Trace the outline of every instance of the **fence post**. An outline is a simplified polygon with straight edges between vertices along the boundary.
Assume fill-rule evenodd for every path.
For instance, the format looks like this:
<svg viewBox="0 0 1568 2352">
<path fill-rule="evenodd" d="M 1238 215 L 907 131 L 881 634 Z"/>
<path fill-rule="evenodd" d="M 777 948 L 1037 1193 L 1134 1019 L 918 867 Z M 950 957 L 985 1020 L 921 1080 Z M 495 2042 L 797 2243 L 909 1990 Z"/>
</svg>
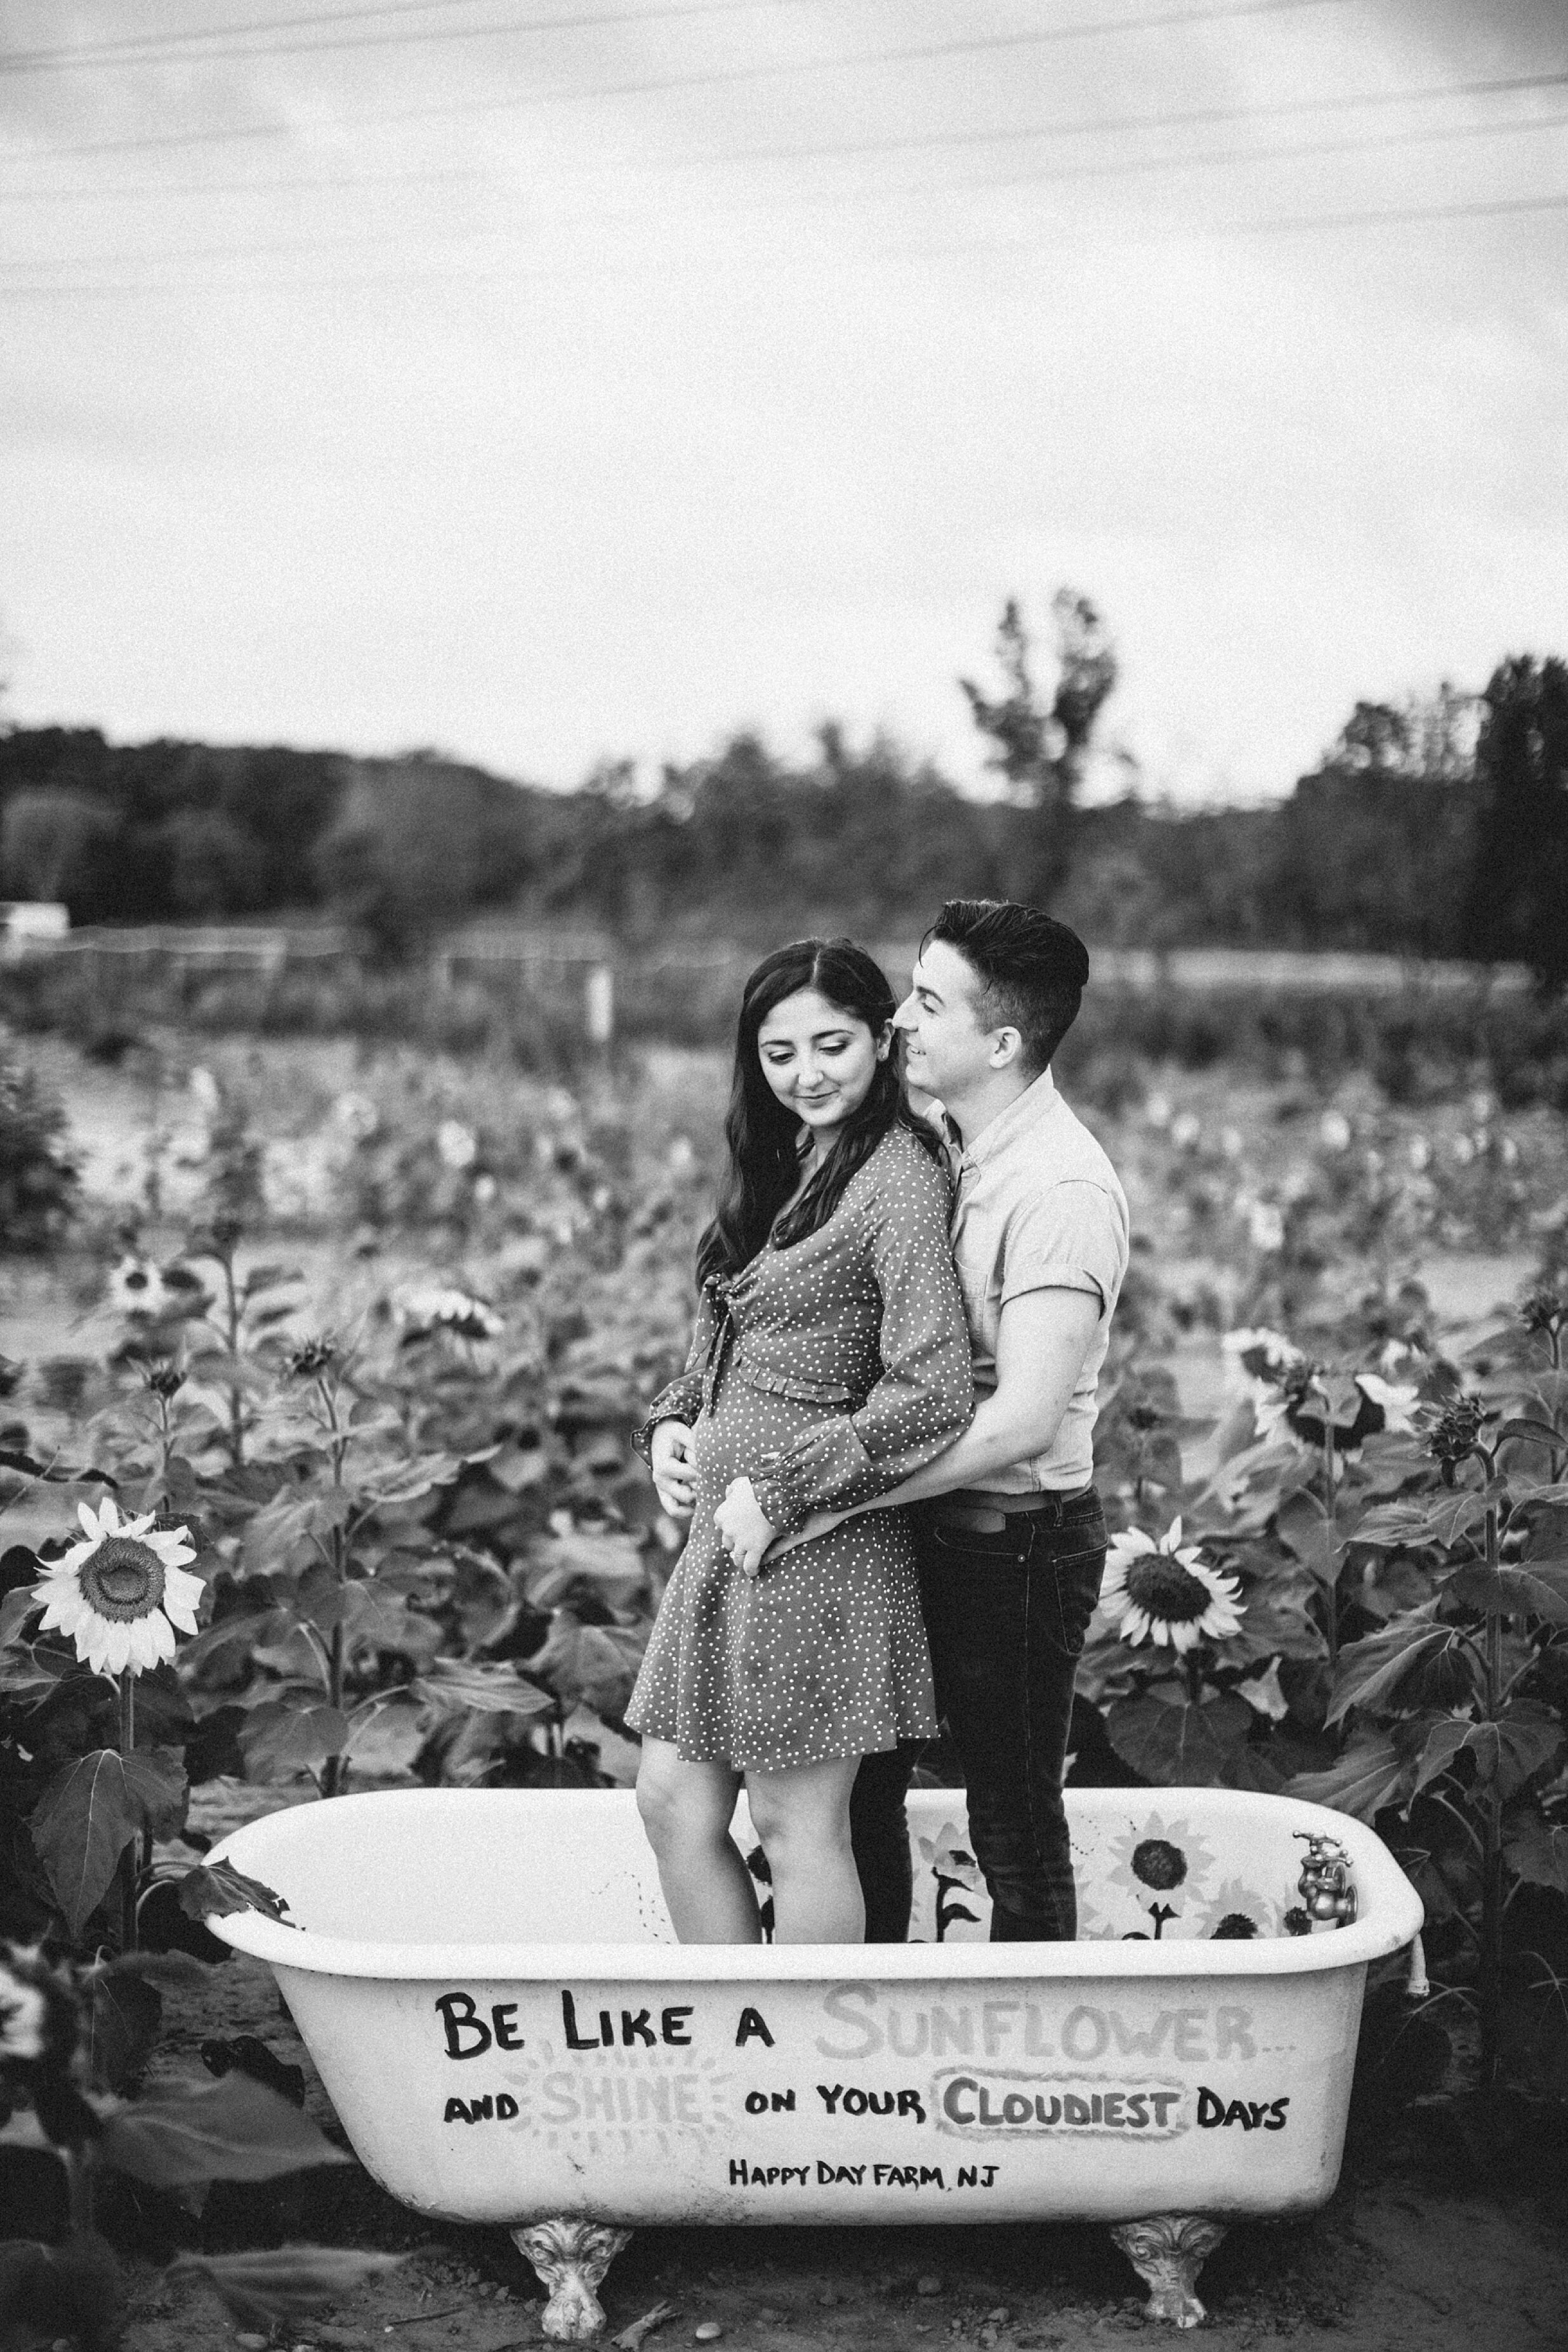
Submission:
<svg viewBox="0 0 1568 2352">
<path fill-rule="evenodd" d="M 585 988 L 585 1019 L 588 1040 L 598 1050 L 606 1050 L 612 1042 L 614 1031 L 614 978 L 612 967 L 603 962 L 589 968 Z"/>
</svg>

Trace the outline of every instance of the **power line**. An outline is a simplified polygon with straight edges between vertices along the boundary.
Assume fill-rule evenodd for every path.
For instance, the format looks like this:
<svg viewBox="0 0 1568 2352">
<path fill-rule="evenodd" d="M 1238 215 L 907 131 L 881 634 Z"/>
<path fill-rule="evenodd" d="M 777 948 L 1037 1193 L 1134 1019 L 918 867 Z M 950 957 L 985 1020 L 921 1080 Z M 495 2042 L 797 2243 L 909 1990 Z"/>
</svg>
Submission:
<svg viewBox="0 0 1568 2352">
<path fill-rule="evenodd" d="M 1141 16 L 1071 24 L 1019 33 L 972 37 L 823 58 L 783 60 L 633 81 L 516 93 L 491 100 L 450 102 L 430 107 L 375 110 L 359 118 L 368 123 L 442 120 L 552 105 L 737 85 L 820 72 L 849 71 L 882 65 L 939 60 L 961 55 L 1006 52 L 1064 42 L 1176 28 L 1216 22 L 1266 17 L 1346 5 L 1346 0 L 1214 0 L 1200 8 L 1166 9 Z M 227 142 L 235 138 L 288 135 L 289 125 L 225 127 L 203 132 L 151 134 L 131 139 L 74 144 L 47 151 L 53 158 Z"/>
<path fill-rule="evenodd" d="M 720 215 L 804 205 L 840 208 L 868 203 L 897 203 L 912 197 L 961 195 L 1012 187 L 1113 180 L 1234 165 L 1252 165 L 1403 149 L 1482 138 L 1568 128 L 1568 111 L 1527 120 L 1415 128 L 1365 138 L 1345 138 L 1261 147 L 1231 147 L 1170 155 L 1061 164 L 980 178 L 906 183 L 890 187 L 777 193 L 763 196 L 681 207 L 677 216 Z M 162 253 L 67 257 L 97 267 L 226 253 L 235 257 L 283 249 L 270 243 Z M 495 181 L 491 170 L 458 167 L 398 175 L 411 184 Z M 570 226 L 645 220 L 649 216 L 646 207 L 575 213 Z M 377 180 L 352 177 L 300 184 L 331 189 L 381 185 Z M 0 268 L 23 268 L 38 264 L 0 261 Z M 310 249 L 308 238 L 297 249 Z"/>
<path fill-rule="evenodd" d="M 1568 210 L 1568 191 L 1531 196 L 1469 200 L 1443 205 L 1371 208 L 1356 211 L 1263 216 L 1257 219 L 1193 225 L 1146 226 L 1119 235 L 1116 243 L 1200 242 L 1210 239 L 1479 219 Z M 1060 232 L 1056 237 L 981 237 L 956 240 L 939 246 L 925 245 L 883 248 L 882 258 L 902 260 L 954 257 L 974 254 L 1009 256 L 1046 250 L 1061 242 Z"/>
<path fill-rule="evenodd" d="M 17 61 L 27 64 L 64 59 L 106 57 L 177 42 L 212 41 L 282 29 L 306 28 L 317 25 L 416 14 L 427 15 L 455 7 L 479 5 L 479 0 L 378 0 L 378 5 L 341 8 L 252 21 L 237 26 L 146 33 L 49 49 L 10 53 Z"/>
<path fill-rule="evenodd" d="M 400 47 L 490 37 L 510 37 L 758 12 L 790 4 L 789 0 L 668 0 L 668 4 L 637 11 L 610 10 L 506 23 L 435 27 L 417 32 L 390 32 L 361 37 L 341 36 L 316 41 L 272 43 L 251 47 L 141 48 L 126 54 L 91 50 L 0 54 L 0 74 L 82 68 L 98 70 L 136 66 L 228 61 L 274 56 L 309 55 L 360 48 Z M 165 42 L 214 41 L 234 36 L 232 31 L 163 36 Z M 351 11 L 348 15 L 381 13 Z"/>
<path fill-rule="evenodd" d="M 834 160 L 1030 142 L 1036 141 L 1212 127 L 1249 121 L 1286 120 L 1437 103 L 1462 98 L 1521 94 L 1568 87 L 1568 70 L 1429 85 L 1416 89 L 1352 93 L 1145 114 L 1081 118 L 1016 127 L 997 127 L 768 148 L 738 147 L 678 156 L 630 158 L 637 169 L 674 172 L 758 162 Z M 354 175 L 303 175 L 283 178 L 162 183 L 152 181 L 106 186 L 0 190 L 0 200 L 54 201 L 278 191 L 413 184 L 437 177 L 480 178 L 490 176 L 487 167 L 454 167 L 449 173 L 421 168 Z M 60 154 L 109 152 L 144 142 L 120 142 L 100 148 L 57 150 Z M 287 126 L 262 126 L 233 136 L 270 136 Z M 615 168 L 622 158 L 580 167 L 590 172 Z M 1498 130 L 1533 127 L 1531 120 L 1497 124 Z M 193 134 L 194 142 L 220 134 Z M 169 143 L 187 143 L 177 134 Z"/>
<path fill-rule="evenodd" d="M 432 166 L 377 173 L 292 175 L 276 178 L 165 183 L 151 181 L 98 187 L 0 189 L 0 203 L 62 203 L 69 201 L 117 201 L 144 197 L 165 200 L 189 195 L 246 194 L 268 194 L 318 191 L 329 192 L 445 183 L 472 183 L 495 179 L 494 166 Z"/>
<path fill-rule="evenodd" d="M 1568 86 L 1568 69 L 1552 72 L 1428 85 L 1414 90 L 1365 92 L 1205 108 L 1166 113 L 1084 118 L 1022 128 L 988 126 L 963 131 L 901 134 L 870 140 L 759 148 L 738 148 L 673 160 L 660 168 L 702 169 L 713 162 L 785 161 L 847 158 L 940 148 L 1022 142 L 1043 137 L 1108 135 L 1137 131 L 1212 126 L 1230 122 L 1432 103 L 1460 97 L 1513 94 Z"/>
<path fill-rule="evenodd" d="M 283 29 L 298 29 L 348 21 L 429 13 L 480 5 L 480 0 L 377 0 L 377 5 L 340 8 L 257 20 L 234 26 L 141 34 L 49 49 L 11 53 L 15 61 L 28 64 L 106 57 L 177 43 L 209 42 Z"/>
<path fill-rule="evenodd" d="M 1252 220 L 1138 227 L 1117 236 L 1116 243 L 1181 241 L 1518 215 L 1568 209 L 1568 192 L 1506 198 L 1469 200 L 1446 205 L 1367 208 L 1352 212 L 1268 215 Z M 264 290 L 319 283 L 413 284 L 433 277 L 499 283 L 560 278 L 587 279 L 640 270 L 644 265 L 632 258 L 622 262 L 529 264 L 518 267 L 479 266 L 471 270 L 401 271 L 369 279 L 319 281 L 281 278 L 208 280 L 218 290 Z M 224 246 L 184 248 L 156 256 L 134 255 L 72 257 L 96 269 L 125 263 L 183 264 L 191 260 L 269 257 L 287 253 L 306 254 L 400 242 L 395 232 L 295 240 L 236 248 Z M 979 237 L 886 249 L 882 258 L 903 259 L 956 257 L 974 253 L 1009 255 L 1047 249 L 1062 237 L 1059 231 L 1054 237 Z M 191 282 L 185 278 L 0 285 L 0 297 L 183 291 Z M 465 230 L 426 242 L 464 243 L 475 234 Z M 16 271 L 40 265 L 11 262 L 0 267 Z"/>
</svg>

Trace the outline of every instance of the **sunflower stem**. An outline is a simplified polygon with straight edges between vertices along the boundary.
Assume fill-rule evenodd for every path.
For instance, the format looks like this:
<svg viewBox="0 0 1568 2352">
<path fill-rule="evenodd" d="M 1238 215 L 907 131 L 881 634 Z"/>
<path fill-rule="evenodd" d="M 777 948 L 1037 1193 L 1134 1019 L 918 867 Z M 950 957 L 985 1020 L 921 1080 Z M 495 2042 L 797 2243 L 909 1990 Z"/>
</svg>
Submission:
<svg viewBox="0 0 1568 2352">
<path fill-rule="evenodd" d="M 1325 1399 L 1323 1443 L 1324 1502 L 1326 1521 L 1328 1573 L 1325 1579 L 1324 1603 L 1325 1633 L 1331 1677 L 1337 1677 L 1339 1655 L 1337 1506 L 1337 1471 L 1334 1444 L 1334 1427 L 1332 1411 Z"/>
<path fill-rule="evenodd" d="M 78 2240 L 90 2234 L 94 2228 L 94 2206 L 91 2159 L 84 2145 L 69 2144 L 63 2151 L 67 2178 L 70 2235 Z"/>
<path fill-rule="evenodd" d="M 118 1867 L 120 1904 L 120 1950 L 126 1954 L 137 1948 L 136 1898 L 138 1852 L 138 1840 L 133 1836 L 123 1849 Z M 122 1759 L 130 1759 L 134 1749 L 135 1724 L 135 1675 L 128 1666 L 120 1675 L 120 1752 Z"/>
<path fill-rule="evenodd" d="M 331 1436 L 330 1452 L 333 1487 L 340 1489 L 344 1484 L 344 1472 L 349 1441 L 339 1422 L 336 1395 L 324 1380 L 320 1384 L 320 1394 Z M 329 1703 L 333 1709 L 341 1712 L 345 1675 L 345 1638 L 341 1606 L 331 1632 L 329 1664 Z M 331 1528 L 331 1559 L 340 1589 L 347 1583 L 349 1571 L 349 1546 L 343 1524 L 338 1519 Z M 323 1799 L 341 1793 L 345 1777 L 344 1759 L 336 1753 L 325 1760 L 320 1786 Z"/>
<path fill-rule="evenodd" d="M 242 1311 L 235 1273 L 233 1245 L 220 1256 L 225 1288 L 226 1346 L 231 1360 L 238 1358 Z M 236 1383 L 228 1388 L 229 1424 L 225 1439 L 232 1469 L 238 1471 L 244 1465 L 244 1391 Z"/>
<path fill-rule="evenodd" d="M 1502 1798 L 1496 1776 L 1486 1790 L 1482 1806 L 1482 1903 L 1479 1994 L 1481 2042 L 1481 2077 L 1483 2093 L 1490 2096 L 1495 2090 L 1500 2066 L 1503 1962 L 1502 1946 L 1503 1907 Z M 1502 1612 L 1489 1609 L 1486 1620 L 1485 1720 L 1495 1724 L 1502 1709 Z M 1488 1508 L 1485 1520 L 1485 1553 L 1487 1568 L 1495 1572 L 1500 1565 L 1500 1515 L 1495 1504 Z"/>
</svg>

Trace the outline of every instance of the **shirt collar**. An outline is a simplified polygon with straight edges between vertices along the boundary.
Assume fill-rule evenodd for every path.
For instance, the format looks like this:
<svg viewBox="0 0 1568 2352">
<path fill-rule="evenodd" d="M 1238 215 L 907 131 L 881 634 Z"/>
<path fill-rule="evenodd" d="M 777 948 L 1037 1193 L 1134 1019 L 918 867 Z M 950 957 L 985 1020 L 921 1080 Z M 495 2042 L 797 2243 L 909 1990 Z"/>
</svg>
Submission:
<svg viewBox="0 0 1568 2352">
<path fill-rule="evenodd" d="M 959 1147 L 957 1132 L 945 1106 L 941 1108 L 941 1122 L 952 1148 L 959 1154 L 959 1166 L 979 1167 L 1042 1120 L 1054 1108 L 1059 1098 L 1049 1066 L 995 1118 L 985 1127 L 971 1145 Z"/>
</svg>

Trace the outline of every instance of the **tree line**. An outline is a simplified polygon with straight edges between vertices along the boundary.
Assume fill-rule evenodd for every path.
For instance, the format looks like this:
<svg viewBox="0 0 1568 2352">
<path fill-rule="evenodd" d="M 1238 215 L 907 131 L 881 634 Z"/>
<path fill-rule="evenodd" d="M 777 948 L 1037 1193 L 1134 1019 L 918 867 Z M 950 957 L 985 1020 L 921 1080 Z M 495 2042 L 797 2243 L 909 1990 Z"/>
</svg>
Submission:
<svg viewBox="0 0 1568 2352">
<path fill-rule="evenodd" d="M 1402 707 L 1360 702 L 1317 768 L 1275 807 L 1183 813 L 1138 794 L 1082 807 L 1082 772 L 1115 677 L 1115 651 L 1090 600 L 1066 590 L 1055 601 L 1051 676 L 1046 684 L 1019 607 L 1008 604 L 997 637 L 998 688 L 961 681 L 1002 796 L 977 801 L 883 736 L 858 747 L 829 724 L 805 760 L 785 760 L 750 732 L 648 784 L 631 762 L 601 766 L 573 793 L 515 783 L 427 751 L 379 761 L 283 747 L 225 748 L 175 741 L 115 746 L 94 729 L 0 730 L 0 898 L 64 899 L 75 922 L 152 922 L 323 913 L 354 924 L 388 954 L 476 915 L 578 921 L 646 945 L 662 935 L 775 939 L 782 927 L 894 936 L 917 927 L 950 894 L 1017 896 L 1048 906 L 1102 945 L 1293 947 L 1526 961 L 1552 987 L 1568 977 L 1568 664 L 1521 654 L 1501 662 L 1479 698 L 1449 693 Z"/>
</svg>

